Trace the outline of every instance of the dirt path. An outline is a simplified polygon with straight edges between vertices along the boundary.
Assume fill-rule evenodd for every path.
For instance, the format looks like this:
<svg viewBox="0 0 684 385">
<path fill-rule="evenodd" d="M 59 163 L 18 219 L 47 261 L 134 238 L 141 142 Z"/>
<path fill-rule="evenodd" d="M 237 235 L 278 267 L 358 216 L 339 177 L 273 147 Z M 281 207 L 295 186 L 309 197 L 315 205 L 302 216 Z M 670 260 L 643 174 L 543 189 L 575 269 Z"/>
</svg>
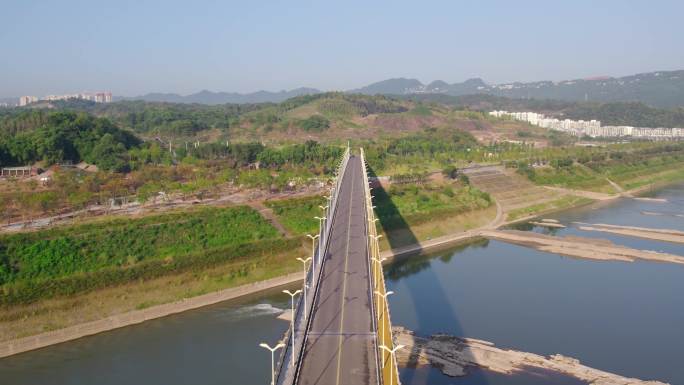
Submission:
<svg viewBox="0 0 684 385">
<path fill-rule="evenodd" d="M 619 185 L 611 180 L 607 178 L 606 177 L 606 181 L 620 194 L 625 193 L 625 190 Z"/>
<path fill-rule="evenodd" d="M 278 230 L 280 234 L 286 237 L 291 236 L 287 230 L 278 220 L 276 216 L 271 209 L 264 206 L 262 201 L 254 201 L 247 204 L 261 214 L 265 218 Z"/>
<path fill-rule="evenodd" d="M 609 200 L 614 199 L 619 197 L 619 195 L 609 194 L 590 191 L 582 190 L 578 190 L 559 187 L 547 186 L 543 186 L 545 189 L 558 192 L 574 195 L 591 199 L 596 200 Z"/>
<path fill-rule="evenodd" d="M 77 222 L 81 224 L 91 220 L 96 220 L 104 217 L 137 216 L 152 215 L 167 211 L 202 206 L 253 205 L 252 203 L 260 204 L 267 199 L 282 199 L 318 195 L 328 190 L 324 188 L 308 187 L 299 191 L 293 192 L 271 193 L 259 190 L 232 190 L 224 192 L 216 198 L 208 198 L 200 200 L 194 198 L 182 199 L 179 194 L 174 194 L 166 200 L 157 199 L 144 204 L 133 202 L 111 208 L 99 205 L 92 205 L 82 210 L 68 212 L 57 215 L 40 217 L 27 221 L 19 221 L 0 224 L 0 232 L 21 232 L 34 231 L 57 226 L 73 224 Z"/>
<path fill-rule="evenodd" d="M 488 224 L 483 227 L 483 228 L 488 229 L 495 229 L 502 225 L 504 223 L 507 213 L 504 209 L 500 202 L 498 200 L 494 199 L 496 206 L 497 210 L 495 218 Z"/>
</svg>

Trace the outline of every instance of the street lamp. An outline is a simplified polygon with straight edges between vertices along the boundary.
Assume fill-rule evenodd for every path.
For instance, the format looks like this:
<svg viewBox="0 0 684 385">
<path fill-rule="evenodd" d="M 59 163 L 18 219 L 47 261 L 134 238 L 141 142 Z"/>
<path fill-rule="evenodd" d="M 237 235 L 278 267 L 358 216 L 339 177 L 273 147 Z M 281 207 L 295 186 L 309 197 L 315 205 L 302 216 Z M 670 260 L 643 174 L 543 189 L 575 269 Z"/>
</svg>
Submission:
<svg viewBox="0 0 684 385">
<path fill-rule="evenodd" d="M 295 337 L 294 320 L 295 316 L 294 315 L 294 298 L 297 294 L 301 293 L 301 290 L 297 290 L 293 293 L 288 290 L 283 290 L 282 292 L 287 294 L 291 296 L 291 334 L 292 336 L 291 341 L 292 348 L 291 361 L 291 365 L 294 366 L 294 341 Z"/>
<path fill-rule="evenodd" d="M 379 250 L 378 248 L 374 248 L 374 244 L 377 245 L 378 239 L 379 239 L 384 236 L 382 234 L 378 235 L 374 235 L 370 234 L 368 236 L 372 239 L 371 244 L 371 255 L 373 255 L 373 252 L 377 252 L 377 254 L 379 254 Z"/>
<path fill-rule="evenodd" d="M 312 241 L 312 255 L 313 261 L 312 265 L 313 275 L 315 278 L 315 267 L 316 263 L 315 252 L 315 241 L 320 235 L 320 233 L 314 236 L 307 234 L 307 237 L 311 239 Z M 319 256 L 319 263 L 320 261 L 320 254 Z"/>
<path fill-rule="evenodd" d="M 380 348 L 390 353 L 390 355 L 392 362 L 395 362 L 395 353 L 400 349 L 405 347 L 405 345 L 400 345 L 402 344 L 397 345 L 392 349 L 389 348 L 383 344 L 383 345 L 380 346 Z M 393 385 L 393 372 L 390 376 L 390 385 Z M 384 366 L 384 359 L 383 361 L 383 368 Z"/>
<path fill-rule="evenodd" d="M 280 343 L 278 343 L 275 347 L 271 348 L 268 344 L 264 343 L 260 343 L 259 346 L 269 350 L 271 353 L 271 366 L 271 370 L 272 378 L 271 385 L 275 385 L 275 378 L 274 359 L 274 354 L 276 350 L 285 346 L 284 344 Z"/>
<path fill-rule="evenodd" d="M 315 216 L 314 219 L 318 219 L 319 221 L 319 236 L 322 234 L 324 234 L 323 229 L 323 220 L 324 222 L 327 218 L 325 216 L 321 217 Z M 323 242 L 323 238 L 322 236 L 319 240 L 319 255 L 320 253 L 320 246 Z M 320 259 L 319 257 L 319 261 L 320 263 Z"/>
<path fill-rule="evenodd" d="M 306 293 L 307 284 L 306 263 L 312 259 L 310 257 L 305 259 L 304 259 L 297 257 L 296 259 L 303 263 L 304 281 L 303 287 L 304 305 L 304 313 L 305 319 L 307 318 Z"/>
<path fill-rule="evenodd" d="M 381 308 L 380 307 L 380 296 L 384 299 L 386 307 L 387 305 L 387 297 L 392 294 L 394 294 L 394 292 L 392 291 L 388 291 L 384 294 L 383 294 L 377 290 L 373 292 L 378 296 L 377 303 L 377 309 Z M 381 341 L 383 345 L 384 343 L 384 323 L 381 323 Z M 383 307 L 383 315 L 384 313 L 385 309 Z"/>
<path fill-rule="evenodd" d="M 328 216 L 328 212 L 329 204 L 328 205 L 324 205 L 326 206 L 319 205 L 319 207 L 323 212 L 326 216 L 326 217 Z"/>
<path fill-rule="evenodd" d="M 379 275 L 380 275 L 382 271 L 381 267 L 383 262 L 388 258 L 385 257 L 379 258 L 371 257 L 371 259 L 377 264 L 374 264 L 374 268 L 375 282 L 374 282 L 376 289 L 379 285 Z"/>
</svg>

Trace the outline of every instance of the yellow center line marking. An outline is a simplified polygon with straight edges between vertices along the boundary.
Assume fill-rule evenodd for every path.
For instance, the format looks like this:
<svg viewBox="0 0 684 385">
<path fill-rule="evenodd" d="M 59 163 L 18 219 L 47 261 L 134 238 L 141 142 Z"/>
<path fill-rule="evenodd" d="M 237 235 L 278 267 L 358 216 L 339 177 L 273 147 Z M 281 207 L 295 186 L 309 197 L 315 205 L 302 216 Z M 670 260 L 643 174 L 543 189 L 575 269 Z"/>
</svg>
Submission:
<svg viewBox="0 0 684 385">
<path fill-rule="evenodd" d="M 339 330 L 340 334 L 338 342 L 338 356 L 337 367 L 336 384 L 339 385 L 340 381 L 340 375 L 342 351 L 343 336 L 342 333 L 344 316 L 346 291 L 349 248 L 351 222 L 351 218 L 353 203 L 354 182 L 356 169 L 352 169 L 352 175 L 350 197 L 348 220 L 347 238 L 346 242 L 345 259 L 345 264 L 343 272 L 342 308 L 341 309 L 340 323 Z"/>
</svg>

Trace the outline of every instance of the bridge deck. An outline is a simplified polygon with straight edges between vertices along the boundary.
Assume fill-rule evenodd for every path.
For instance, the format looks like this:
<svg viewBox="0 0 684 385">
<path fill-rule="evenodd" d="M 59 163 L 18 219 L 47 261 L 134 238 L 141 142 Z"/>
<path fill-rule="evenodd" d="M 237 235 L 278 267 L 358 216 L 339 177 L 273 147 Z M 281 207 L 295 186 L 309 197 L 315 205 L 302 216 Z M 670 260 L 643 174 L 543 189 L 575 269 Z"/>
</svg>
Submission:
<svg viewBox="0 0 684 385">
<path fill-rule="evenodd" d="M 367 236 L 364 197 L 363 175 L 364 169 L 358 157 L 351 157 L 341 184 L 339 195 L 338 208 L 335 214 L 329 247 L 323 268 L 319 290 L 314 301 L 314 309 L 297 383 L 304 385 L 321 384 L 331 385 L 350 384 L 378 384 L 378 377 L 375 338 L 371 309 L 372 294 L 367 255 Z"/>
</svg>

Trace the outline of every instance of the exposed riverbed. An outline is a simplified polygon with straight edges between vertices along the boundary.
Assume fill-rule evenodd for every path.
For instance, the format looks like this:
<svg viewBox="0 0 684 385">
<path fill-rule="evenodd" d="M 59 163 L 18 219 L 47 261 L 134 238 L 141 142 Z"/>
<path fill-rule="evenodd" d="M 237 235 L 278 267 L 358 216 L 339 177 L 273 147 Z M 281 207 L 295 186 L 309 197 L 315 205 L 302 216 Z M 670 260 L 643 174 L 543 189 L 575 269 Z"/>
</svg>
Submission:
<svg viewBox="0 0 684 385">
<path fill-rule="evenodd" d="M 654 192 L 648 196 L 662 201 L 649 201 L 630 199 L 621 199 L 604 203 L 599 203 L 549 215 L 543 218 L 555 220 L 567 227 L 563 228 L 551 228 L 535 225 L 531 223 L 516 225 L 512 228 L 530 230 L 542 233 L 566 236 L 568 235 L 611 240 L 613 243 L 637 249 L 655 251 L 673 254 L 684 255 L 684 247 L 681 243 L 661 241 L 656 239 L 647 239 L 607 232 L 582 230 L 582 224 L 589 227 L 593 224 L 605 224 L 621 226 L 633 226 L 646 228 L 684 231 L 684 184 L 678 184 Z"/>
</svg>

